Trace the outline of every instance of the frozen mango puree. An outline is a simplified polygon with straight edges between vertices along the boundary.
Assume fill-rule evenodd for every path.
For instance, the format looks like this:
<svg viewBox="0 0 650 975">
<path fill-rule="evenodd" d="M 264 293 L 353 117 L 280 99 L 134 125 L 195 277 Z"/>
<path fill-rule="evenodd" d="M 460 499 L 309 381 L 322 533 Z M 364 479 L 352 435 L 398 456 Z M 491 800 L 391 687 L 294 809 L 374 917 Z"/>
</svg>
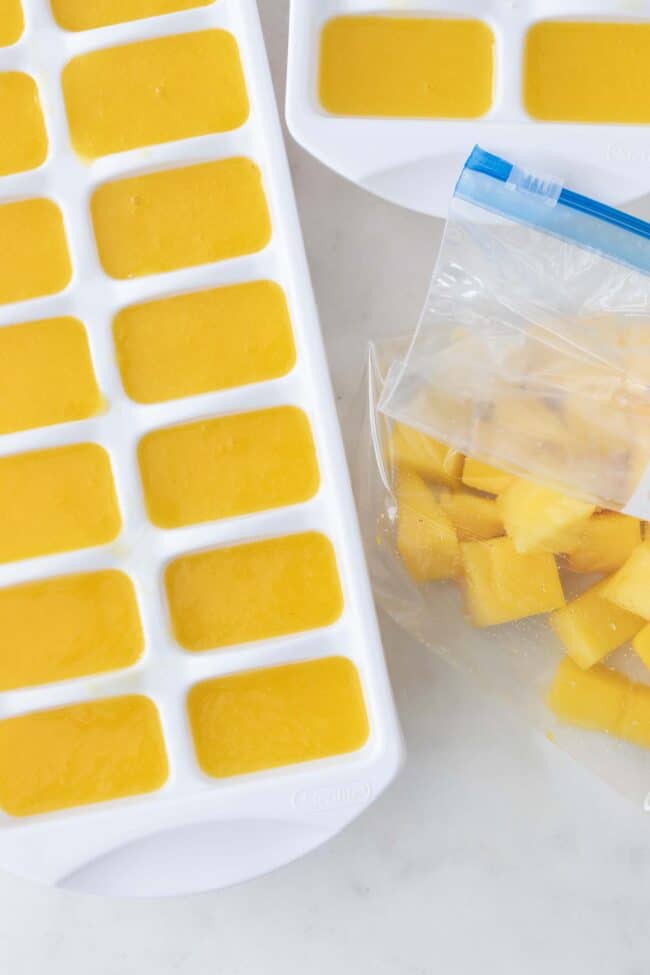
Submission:
<svg viewBox="0 0 650 975">
<path fill-rule="evenodd" d="M 433 17 L 370 16 L 339 16 L 326 23 L 321 36 L 319 91 L 321 104 L 329 113 L 352 116 L 477 118 L 487 112 L 492 104 L 494 36 L 488 26 L 479 20 Z"/>
<path fill-rule="evenodd" d="M 270 217 L 262 185 L 260 170 L 250 159 L 237 157 L 213 162 L 155 172 L 103 184 L 94 193 L 91 203 L 92 214 L 100 259 L 105 271 L 114 278 L 123 279 L 156 273 L 228 259 L 261 250 L 269 242 L 271 231 Z"/>
<path fill-rule="evenodd" d="M 144 640 L 133 584 L 125 574 L 114 569 L 97 572 L 51 578 L 0 589 L 0 691 L 64 680 L 127 667 L 134 663 L 143 651 Z"/>
<path fill-rule="evenodd" d="M 0 47 L 4 47 L 16 43 L 22 35 L 24 27 L 24 19 L 20 0 L 0 0 Z"/>
<path fill-rule="evenodd" d="M 205 774 L 218 778 L 249 773 L 355 751 L 364 745 L 370 731 L 358 674 L 353 664 L 343 657 L 329 657 L 324 659 L 247 672 L 207 681 L 194 686 L 188 694 L 188 709 L 197 757 Z"/>
<path fill-rule="evenodd" d="M 139 444 L 138 455 L 148 515 L 153 523 L 162 528 L 173 528 L 302 502 L 315 495 L 319 485 L 319 472 L 311 430 L 307 417 L 300 409 L 287 406 L 246 413 L 233 414 L 157 430 L 144 436 Z"/>
<path fill-rule="evenodd" d="M 54 294 L 64 289 L 71 278 L 71 266 L 61 212 L 53 202 L 47 199 L 35 198 L 0 205 L 0 304 L 4 304 Z"/>
<path fill-rule="evenodd" d="M 58 24 L 65 29 L 72 31 L 79 31 L 171 13 L 211 5 L 215 0 L 51 0 L 52 12 Z"/>
<path fill-rule="evenodd" d="M 97 444 L 81 443 L 49 449 L 0 457 L 0 563 L 105 544 L 115 539 L 122 527 L 108 453 Z"/>
<path fill-rule="evenodd" d="M 168 777 L 168 762 L 158 712 L 153 702 L 144 696 L 133 695 L 92 701 L 45 711 L 34 712 L 0 721 L 0 808 L 12 816 L 25 816 L 110 800 L 153 791 L 161 787 Z"/>
<path fill-rule="evenodd" d="M 0 176 L 16 173 L 32 169 L 42 164 L 47 156 L 48 144 L 38 92 L 35 82 L 29 75 L 21 72 L 1 72 L 0 77 Z"/>
<path fill-rule="evenodd" d="M 187 650 L 200 651 L 303 631 L 332 624 L 342 613 L 343 601 L 333 546 L 326 537 L 314 531 L 183 556 L 167 567 L 165 581 L 175 639 Z"/>
<path fill-rule="evenodd" d="M 72 318 L 58 318 L 0 327 L 0 434 L 87 418 L 101 411 L 102 400 L 97 386 L 84 325 Z"/>
<path fill-rule="evenodd" d="M 286 298 L 281 288 L 272 281 L 256 281 L 248 283 L 175 296 L 126 308 L 117 315 L 114 322 L 114 337 L 122 380 L 127 393 L 133 400 L 142 403 L 154 403 L 272 379 L 286 374 L 294 366 L 296 355 Z"/>
<path fill-rule="evenodd" d="M 64 68 L 62 79 L 66 108 L 73 146 L 82 157 L 93 159 L 107 154 L 144 146 L 234 129 L 242 125 L 247 118 L 249 106 L 237 43 L 233 35 L 222 29 L 197 32 L 151 39 L 118 47 L 101 49 L 75 58 Z"/>
<path fill-rule="evenodd" d="M 525 46 L 523 87 L 525 107 L 529 114 L 540 120 L 603 123 L 626 123 L 647 124 L 650 120 L 650 22 L 594 22 L 561 20 L 536 23 L 528 33 Z"/>
</svg>

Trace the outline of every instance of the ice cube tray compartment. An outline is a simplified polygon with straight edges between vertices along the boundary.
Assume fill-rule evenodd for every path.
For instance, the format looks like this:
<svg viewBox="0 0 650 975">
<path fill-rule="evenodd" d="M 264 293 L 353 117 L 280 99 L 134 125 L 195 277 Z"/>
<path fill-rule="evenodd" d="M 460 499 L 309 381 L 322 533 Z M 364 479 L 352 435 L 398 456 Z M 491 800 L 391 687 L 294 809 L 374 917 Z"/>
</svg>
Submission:
<svg viewBox="0 0 650 975">
<path fill-rule="evenodd" d="M 526 45 L 531 29 L 546 21 L 613 22 L 650 29 L 650 4 L 645 0 L 627 8 L 613 0 L 571 0 L 567 5 L 553 0 L 457 0 L 443 5 L 426 0 L 400 2 L 369 0 L 292 0 L 291 11 L 287 97 L 287 120 L 292 134 L 307 150 L 336 171 L 393 202 L 444 217 L 461 165 L 475 143 L 483 141 L 494 152 L 526 161 L 534 138 L 535 163 L 570 180 L 572 173 L 580 171 L 581 185 L 598 197 L 617 203 L 648 192 L 647 164 L 650 158 L 645 125 L 586 122 L 537 121 L 533 104 L 526 106 L 525 83 Z M 492 103 L 485 115 L 470 120 L 459 118 L 373 117 L 329 114 L 318 97 L 321 43 L 324 27 L 336 17 L 372 16 L 466 18 L 483 23 L 494 34 L 494 85 Z M 635 79 L 643 68 L 637 65 Z"/>
<path fill-rule="evenodd" d="M 89 31 L 63 31 L 45 0 L 23 0 L 25 28 L 18 42 L 0 49 L 0 71 L 21 71 L 35 79 L 48 137 L 47 157 L 38 167 L 0 177 L 0 206 L 46 198 L 61 213 L 71 268 L 70 280 L 51 293 L 0 302 L 0 340 L 22 323 L 75 322 L 84 326 L 99 398 L 98 409 L 63 415 L 56 396 L 46 399 L 40 413 L 0 434 L 0 464 L 15 465 L 15 458 L 76 454 L 79 444 L 87 444 L 109 464 L 122 528 L 113 540 L 90 533 L 85 549 L 42 551 L 0 563 L 0 614 L 32 586 L 50 584 L 45 594 L 84 573 L 124 573 L 134 586 L 144 647 L 124 649 L 116 668 L 85 676 L 73 667 L 62 681 L 9 688 L 0 693 L 0 720 L 115 698 L 143 695 L 158 710 L 170 771 L 161 787 L 145 794 L 18 817 L 0 813 L 0 864 L 45 881 L 114 892 L 173 893 L 215 886 L 258 873 L 322 842 L 360 812 L 394 775 L 401 757 L 400 738 L 384 664 L 274 98 L 254 0 L 225 0 Z M 240 127 L 107 154 L 88 162 L 75 153 L 60 79 L 71 60 L 121 45 L 212 30 L 229 31 L 239 48 L 249 108 Z M 369 727 L 368 739 L 348 752 L 218 780 L 202 771 L 193 743 L 186 695 L 206 681 L 332 658 L 348 660 L 358 673 Z M 239 158 L 256 167 L 269 215 L 269 234 L 240 256 L 201 255 L 195 264 L 126 277 L 106 273 L 93 224 L 93 202 L 108 186 L 195 166 L 213 166 Z M 275 506 L 199 511 L 200 520 L 181 517 L 178 527 L 160 528 L 149 518 L 138 454 L 143 442 L 192 426 L 204 430 L 278 412 L 299 419 L 313 444 L 313 469 L 295 497 L 279 491 Z M 215 558 L 240 557 L 240 546 L 299 546 L 300 535 L 331 547 L 341 592 L 305 614 L 300 627 L 239 631 L 222 647 L 191 652 L 176 639 L 166 585 L 178 564 Z M 147 340 L 147 309 L 169 301 L 172 307 L 209 308 L 211 295 L 232 308 L 232 294 L 254 289 L 249 301 L 271 301 L 270 372 L 247 373 L 237 361 L 231 370 L 197 370 L 197 380 L 178 385 L 170 374 L 136 395 L 137 359 L 127 380 L 124 334 L 142 326 L 140 356 Z M 189 837 L 188 826 L 211 843 L 208 855 Z M 205 632 L 216 623 L 204 596 Z M 276 571 L 292 573 L 276 552 Z M 271 838 L 261 848 L 255 839 L 266 830 Z M 261 334 L 253 328 L 245 340 L 257 344 Z M 201 321 L 192 340 L 201 345 Z"/>
</svg>

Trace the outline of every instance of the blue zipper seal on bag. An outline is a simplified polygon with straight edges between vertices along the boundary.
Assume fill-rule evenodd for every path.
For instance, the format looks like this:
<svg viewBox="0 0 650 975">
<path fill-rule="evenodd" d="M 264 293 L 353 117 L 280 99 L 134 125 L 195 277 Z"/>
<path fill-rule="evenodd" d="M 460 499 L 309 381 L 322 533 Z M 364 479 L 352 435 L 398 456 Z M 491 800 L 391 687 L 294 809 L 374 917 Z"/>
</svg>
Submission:
<svg viewBox="0 0 650 975">
<path fill-rule="evenodd" d="M 558 182 L 521 170 L 510 162 L 475 146 L 464 167 L 455 189 L 454 196 L 504 217 L 549 233 L 564 240 L 586 248 L 643 273 L 650 274 L 650 223 L 593 199 L 568 189 Z"/>
</svg>

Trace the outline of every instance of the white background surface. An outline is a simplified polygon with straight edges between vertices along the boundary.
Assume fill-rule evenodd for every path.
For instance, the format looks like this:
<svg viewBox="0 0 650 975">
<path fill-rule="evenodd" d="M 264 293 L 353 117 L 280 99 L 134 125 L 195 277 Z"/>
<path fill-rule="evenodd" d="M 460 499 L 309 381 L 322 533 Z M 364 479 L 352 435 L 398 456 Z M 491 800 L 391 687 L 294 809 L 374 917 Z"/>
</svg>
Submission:
<svg viewBox="0 0 650 975">
<path fill-rule="evenodd" d="M 408 764 L 394 787 L 339 838 L 306 859 L 256 882 L 212 895 L 166 901 L 114 902 L 51 891 L 0 873 L 0 974 L 5 975 L 208 975 L 463 975 L 475 972 L 504 975 L 647 975 L 650 970 L 650 820 L 474 689 L 389 623 L 384 626 L 385 642 L 409 751 Z M 396 209 L 345 183 L 290 144 L 292 166 L 335 385 L 343 414 L 359 382 L 368 338 L 411 328 L 419 310 L 440 234 L 441 223 Z M 282 91 L 288 0 L 260 0 L 278 91 Z"/>
</svg>

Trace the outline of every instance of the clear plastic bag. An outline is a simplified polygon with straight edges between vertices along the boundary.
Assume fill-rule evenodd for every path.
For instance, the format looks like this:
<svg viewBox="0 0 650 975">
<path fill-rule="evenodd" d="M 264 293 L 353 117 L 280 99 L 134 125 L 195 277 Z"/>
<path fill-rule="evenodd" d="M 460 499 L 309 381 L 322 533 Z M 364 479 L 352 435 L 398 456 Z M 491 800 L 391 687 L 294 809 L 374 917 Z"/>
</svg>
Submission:
<svg viewBox="0 0 650 975">
<path fill-rule="evenodd" d="M 460 450 L 532 476 L 608 508 L 650 518 L 650 224 L 534 176 L 478 148 L 471 155 L 458 182 L 429 294 L 413 342 L 403 362 L 392 368 L 380 406 L 386 414 L 453 444 Z"/>
<path fill-rule="evenodd" d="M 351 450 L 365 542 L 376 596 L 381 606 L 409 632 L 519 710 L 550 737 L 629 796 L 650 808 L 650 536 L 639 473 L 650 457 L 644 415 L 650 415 L 645 352 L 650 321 L 641 314 L 647 297 L 650 315 L 650 276 L 597 249 L 540 228 L 489 213 L 469 219 L 460 196 L 456 201 L 416 338 L 371 345 L 356 431 L 363 437 Z M 559 188 L 522 189 L 516 175 L 510 205 L 524 192 L 526 207 L 558 207 Z M 517 257 L 518 273 L 503 265 Z M 643 253 L 650 240 L 637 234 Z M 540 203 L 549 192 L 556 202 Z"/>
<path fill-rule="evenodd" d="M 399 464 L 392 447 L 396 424 L 379 410 L 387 375 L 408 348 L 407 338 L 370 346 L 366 373 L 348 429 L 355 431 L 355 441 L 348 444 L 363 535 L 375 596 L 380 606 L 402 627 L 451 664 L 466 673 L 475 683 L 516 711 L 550 739 L 645 809 L 650 809 L 650 737 L 641 748 L 617 736 L 575 726 L 557 717 L 549 706 L 549 693 L 560 667 L 568 660 L 562 643 L 549 621 L 547 612 L 492 626 L 476 626 L 469 611 L 462 572 L 443 579 L 424 581 L 413 577 L 399 549 L 398 533 L 404 505 L 399 496 Z M 604 661 L 631 688 L 643 687 L 647 698 L 646 719 L 639 723 L 639 736 L 647 735 L 650 704 L 650 672 L 627 640 Z M 572 571 L 567 558 L 559 558 L 556 564 L 567 604 L 592 587 L 602 574 Z M 428 479 L 427 486 L 436 501 L 450 489 L 446 485 Z M 478 540 L 469 523 L 461 534 L 466 541 Z M 449 447 L 451 470 L 458 469 L 458 452 Z M 489 500 L 493 495 L 469 489 L 471 496 Z M 492 491 L 499 483 L 487 483 Z"/>
</svg>

